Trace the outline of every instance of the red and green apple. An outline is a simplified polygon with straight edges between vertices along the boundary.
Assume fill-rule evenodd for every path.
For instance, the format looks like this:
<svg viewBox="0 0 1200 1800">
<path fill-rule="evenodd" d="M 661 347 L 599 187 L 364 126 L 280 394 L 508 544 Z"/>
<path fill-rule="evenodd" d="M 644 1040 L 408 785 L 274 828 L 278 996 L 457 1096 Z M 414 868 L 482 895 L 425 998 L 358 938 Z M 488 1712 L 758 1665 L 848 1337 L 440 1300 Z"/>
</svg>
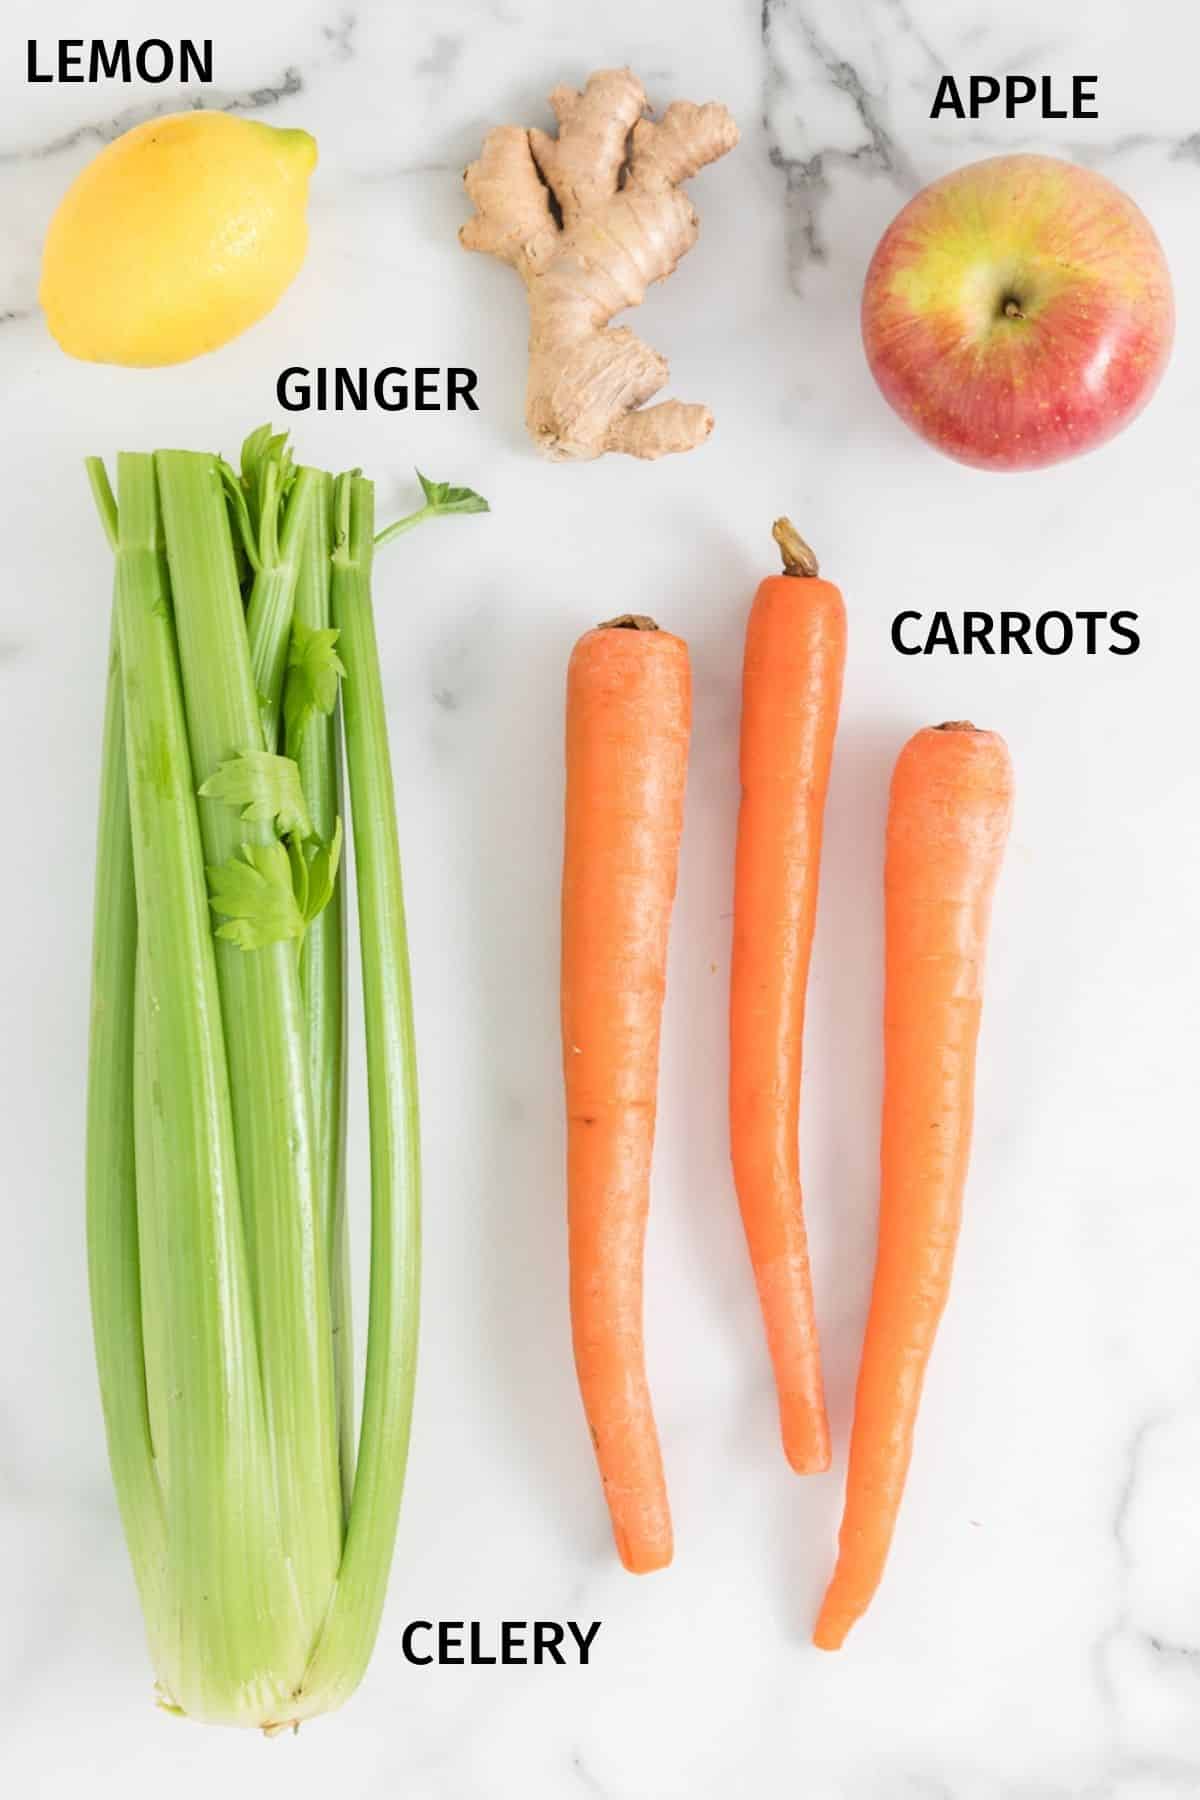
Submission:
<svg viewBox="0 0 1200 1800">
<path fill-rule="evenodd" d="M 931 184 L 906 205 L 880 240 L 867 273 L 862 304 L 862 332 L 869 365 L 888 403 L 915 431 L 946 454 L 978 467 L 1012 470 L 1043 466 L 1102 445 L 1133 419 L 1153 393 L 1170 354 L 1174 321 L 1171 282 L 1161 247 L 1145 216 L 1125 193 L 1097 172 L 1045 155 L 1016 154 L 977 161 Z"/>
</svg>

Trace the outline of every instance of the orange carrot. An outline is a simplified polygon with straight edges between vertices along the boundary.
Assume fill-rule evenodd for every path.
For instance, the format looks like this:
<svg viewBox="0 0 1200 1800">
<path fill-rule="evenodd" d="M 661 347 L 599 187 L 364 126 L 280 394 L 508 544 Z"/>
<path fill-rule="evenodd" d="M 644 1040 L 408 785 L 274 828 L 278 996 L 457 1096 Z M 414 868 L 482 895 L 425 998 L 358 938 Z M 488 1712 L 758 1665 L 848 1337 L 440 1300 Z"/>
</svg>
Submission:
<svg viewBox="0 0 1200 1800">
<path fill-rule="evenodd" d="M 690 725 L 690 679 L 686 644 L 632 614 L 585 634 L 571 656 L 567 685 L 566 808 L 562 929 L 562 1032 L 568 1123 L 568 1225 L 572 1330 L 578 1378 L 621 1561 L 635 1574 L 663 1567 L 672 1559 L 672 1530 L 661 1455 L 646 1379 L 643 1340 L 643 1266 L 669 924 L 676 883 Z"/>
<path fill-rule="evenodd" d="M 887 831 L 886 876 L 885 1069 L 877 1262 L 859 1376 L 837 1565 L 816 1625 L 814 1643 L 835 1650 L 866 1609 L 881 1579 L 901 1501 L 925 1369 L 948 1291 L 970 1149 L 975 1061 L 989 915 L 1011 817 L 1013 772 L 1003 739 L 959 721 L 916 733 L 901 752 L 893 777 Z"/>
<path fill-rule="evenodd" d="M 783 518 L 773 527 L 786 570 L 761 582 L 749 616 L 745 644 L 741 733 L 741 801 L 737 839 L 731 990 L 730 1130 L 734 1176 L 776 1379 L 784 1450 L 793 1468 L 804 1474 L 829 1468 L 830 1452 L 801 1190 L 797 1139 L 805 1001 L 816 908 L 824 807 L 842 686 L 846 641 L 846 613 L 839 589 L 818 577 L 817 559 Z"/>
</svg>

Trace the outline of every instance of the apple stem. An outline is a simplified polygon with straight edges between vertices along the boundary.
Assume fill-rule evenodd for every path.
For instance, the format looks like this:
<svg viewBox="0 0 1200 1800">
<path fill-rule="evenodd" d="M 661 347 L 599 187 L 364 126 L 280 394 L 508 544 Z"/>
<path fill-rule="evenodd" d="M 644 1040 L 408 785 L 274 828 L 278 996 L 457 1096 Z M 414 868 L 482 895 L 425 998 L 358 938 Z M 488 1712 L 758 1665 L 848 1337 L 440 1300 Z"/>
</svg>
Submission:
<svg viewBox="0 0 1200 1800">
<path fill-rule="evenodd" d="M 1004 315 L 1011 319 L 1023 319 L 1025 315 L 1018 301 L 1010 297 L 1004 304 Z"/>
<path fill-rule="evenodd" d="M 785 575 L 806 578 L 815 578 L 820 571 L 816 555 L 786 517 L 780 517 L 772 525 L 772 535 L 782 553 Z"/>
</svg>

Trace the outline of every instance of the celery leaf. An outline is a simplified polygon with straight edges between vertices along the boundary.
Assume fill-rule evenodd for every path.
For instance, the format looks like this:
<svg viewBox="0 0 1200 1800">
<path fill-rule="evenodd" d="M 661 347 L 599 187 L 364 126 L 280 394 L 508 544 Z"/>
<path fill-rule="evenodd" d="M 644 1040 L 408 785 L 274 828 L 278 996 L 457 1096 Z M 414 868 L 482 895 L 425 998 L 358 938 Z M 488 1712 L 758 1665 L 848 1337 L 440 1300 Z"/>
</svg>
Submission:
<svg viewBox="0 0 1200 1800">
<path fill-rule="evenodd" d="M 306 928 L 325 908 L 333 896 L 342 846 L 342 823 L 340 817 L 335 820 L 333 833 L 328 843 L 320 841 L 306 846 L 294 837 L 288 839 L 287 850 L 296 905 Z"/>
<path fill-rule="evenodd" d="M 432 481 L 416 470 L 428 509 L 439 514 L 462 514 L 486 512 L 490 510 L 488 503 L 480 494 L 468 488 Z"/>
<path fill-rule="evenodd" d="M 291 836 L 285 841 L 290 865 L 293 889 L 299 911 L 307 924 L 310 885 L 309 874 L 309 862 L 303 842 L 295 836 Z"/>
<path fill-rule="evenodd" d="M 235 547 L 241 550 L 254 573 L 260 572 L 261 564 L 255 532 L 250 516 L 246 492 L 238 475 L 224 459 L 218 459 L 218 468 L 235 529 Z"/>
<path fill-rule="evenodd" d="M 335 821 L 334 831 L 328 844 L 320 843 L 307 863 L 304 900 L 300 903 L 307 923 L 311 923 L 328 904 L 333 895 L 340 859 L 343 834 L 342 822 L 339 816 Z"/>
<path fill-rule="evenodd" d="M 312 838 L 313 830 L 302 788 L 299 768 L 292 758 L 257 749 L 222 763 L 198 790 L 201 797 L 215 799 L 241 809 L 241 819 L 250 822 L 270 821 L 281 835 L 294 834 L 301 838 Z"/>
<path fill-rule="evenodd" d="M 280 842 L 266 845 L 242 845 L 241 855 L 218 867 L 208 867 L 211 908 L 225 919 L 215 933 L 248 951 L 273 943 L 303 937 L 306 921 L 297 903 L 288 852 Z"/>
<path fill-rule="evenodd" d="M 280 524 L 285 502 L 295 478 L 296 471 L 286 433 L 273 434 L 269 425 L 264 425 L 249 434 L 243 443 L 241 455 L 241 486 L 246 495 L 250 521 L 260 563 L 263 568 L 274 567 L 278 560 Z"/>
<path fill-rule="evenodd" d="M 297 750 L 313 713 L 331 714 L 336 704 L 339 678 L 345 674 L 344 666 L 334 647 L 339 635 L 338 629 L 311 627 L 296 618 L 292 626 L 284 701 L 286 741 L 290 750 Z"/>
</svg>

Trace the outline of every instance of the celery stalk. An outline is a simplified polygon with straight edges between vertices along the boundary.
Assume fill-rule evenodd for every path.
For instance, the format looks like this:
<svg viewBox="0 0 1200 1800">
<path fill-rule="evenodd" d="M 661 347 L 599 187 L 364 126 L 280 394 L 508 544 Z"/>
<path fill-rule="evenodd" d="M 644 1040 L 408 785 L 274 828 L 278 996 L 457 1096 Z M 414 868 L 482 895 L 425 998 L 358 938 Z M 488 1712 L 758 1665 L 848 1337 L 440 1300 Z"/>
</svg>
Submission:
<svg viewBox="0 0 1200 1800">
<path fill-rule="evenodd" d="M 308 1084 L 307 1044 L 295 945 L 273 941 L 251 951 L 218 937 L 215 952 L 232 1096 L 234 1134 L 248 1249 L 268 1438 L 274 1464 L 283 1544 L 290 1567 L 298 1616 L 296 1635 L 281 1671 L 297 1683 L 317 1638 L 337 1576 L 342 1540 L 328 1290 L 323 1244 L 317 1225 L 313 1119 Z M 156 456 L 181 662 L 192 768 L 198 785 L 228 759 L 263 746 L 262 727 L 222 480 L 216 459 L 208 454 L 166 450 Z M 278 842 L 270 821 L 248 822 L 220 800 L 200 800 L 200 828 L 209 865 L 227 863 L 244 843 L 267 845 Z"/>
<path fill-rule="evenodd" d="M 171 1379 L 170 1322 L 167 1297 L 160 1286 L 160 1273 L 169 1254 L 169 1222 L 164 1198 L 169 1180 L 170 1150 L 165 1140 L 160 1109 L 153 1103 L 161 1058 L 156 1016 L 151 1000 L 144 956 L 138 955 L 133 996 L 134 1063 L 132 1092 L 137 1185 L 136 1226 L 139 1263 L 142 1339 L 149 1432 L 158 1479 L 164 1492 L 169 1486 Z"/>
<path fill-rule="evenodd" d="M 246 614 L 253 677 L 259 698 L 266 749 L 275 750 L 279 732 L 279 720 L 296 584 L 311 533 L 322 482 L 329 483 L 329 476 L 310 468 L 299 468 L 286 503 L 281 528 L 276 534 L 274 518 L 267 522 L 260 536 L 262 565 L 254 577 Z"/>
<path fill-rule="evenodd" d="M 143 1349 L 133 1112 L 134 1008 L 137 920 L 127 784 L 120 660 L 114 612 L 102 750 L 95 893 L 86 1162 L 88 1269 L 96 1360 L 110 1458 L 123 1525 L 155 1658 L 157 1621 L 162 1617 L 162 1584 L 166 1558 L 166 1523 L 151 1434 Z M 97 475 L 111 503 L 111 493 L 101 467 Z"/>
<path fill-rule="evenodd" d="M 346 1096 L 345 981 L 347 946 L 343 883 L 339 878 L 327 907 L 310 923 L 301 948 L 300 973 L 307 1029 L 307 1051 L 316 1149 L 317 1205 L 329 1284 L 343 1518 L 348 1516 L 354 1470 L 355 1418 L 349 1252 L 345 1195 L 345 1118 Z M 339 709 L 327 714 L 316 712 L 286 744 L 286 753 L 296 761 L 317 837 L 329 842 L 343 808 Z M 329 473 L 301 469 L 296 482 L 310 475 L 314 481 L 310 526 L 301 543 L 294 601 L 295 621 L 314 630 L 330 629 L 333 482 Z"/>
<path fill-rule="evenodd" d="M 338 1584 L 305 1685 L 337 1705 L 354 1689 L 365 1670 L 379 1628 L 402 1495 L 410 1433 L 418 1331 L 420 1256 L 420 1173 L 417 1081 L 410 972 L 385 706 L 370 594 L 373 535 L 373 486 L 357 475 L 341 475 L 335 488 L 332 608 L 345 675 L 342 703 L 353 828 L 367 1055 L 371 1181 L 371 1251 L 368 1336 L 362 1417 L 352 1503 Z"/>
<path fill-rule="evenodd" d="M 147 1601 L 147 1624 L 165 1702 L 197 1717 L 243 1722 L 283 1703 L 273 1672 L 287 1667 L 282 1638 L 290 1609 L 264 1419 L 240 1209 L 231 1106 L 210 923 L 152 458 L 124 453 L 118 459 L 117 612 L 141 979 L 155 1019 L 153 1087 L 143 1098 L 170 1153 L 155 1171 L 154 1199 L 163 1228 L 149 1250 L 158 1266 L 141 1270 L 141 1283 L 156 1282 L 168 1324 L 159 1347 L 169 1366 L 157 1374 L 169 1396 L 165 1558 L 152 1520 L 135 1523 L 134 1559 L 161 1558 L 161 1592 Z M 142 1463 L 148 1413 L 135 1383 L 133 1416 L 120 1418 L 116 1467 L 132 1454 Z M 130 1339 L 136 1303 L 128 1273 L 116 1295 L 100 1272 L 98 1334 L 113 1342 L 110 1300 L 119 1299 Z M 120 979 L 132 1030 L 129 945 L 126 937 Z M 126 1138 L 129 1094 L 115 1113 Z M 106 1216 L 94 1186 L 92 1221 Z M 103 1134 L 93 1139 L 92 1172 L 103 1145 Z M 127 1050 L 122 1048 L 122 1089 L 129 1078 Z M 106 1257 L 101 1236 L 92 1263 Z M 121 1239 L 128 1249 L 128 1207 Z"/>
<path fill-rule="evenodd" d="M 85 459 L 85 468 L 100 521 L 110 548 L 115 552 L 118 546 L 118 522 L 116 501 L 103 460 L 99 457 L 93 456 Z M 113 647 L 116 647 L 116 622 L 114 613 Z"/>
</svg>

